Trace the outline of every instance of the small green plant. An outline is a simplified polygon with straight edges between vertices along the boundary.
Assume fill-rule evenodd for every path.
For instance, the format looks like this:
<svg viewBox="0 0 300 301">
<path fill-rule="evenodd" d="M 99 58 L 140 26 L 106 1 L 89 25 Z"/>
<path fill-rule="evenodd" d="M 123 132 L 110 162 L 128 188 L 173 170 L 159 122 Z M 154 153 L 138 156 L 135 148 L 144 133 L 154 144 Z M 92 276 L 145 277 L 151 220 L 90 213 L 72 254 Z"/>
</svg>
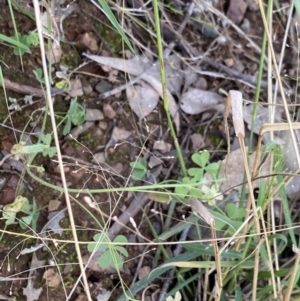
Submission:
<svg viewBox="0 0 300 301">
<path fill-rule="evenodd" d="M 105 268 L 112 267 L 118 270 L 122 268 L 124 263 L 122 258 L 120 254 L 128 258 L 128 253 L 126 249 L 122 246 L 115 245 L 118 243 L 125 244 L 128 242 L 126 237 L 122 235 L 118 235 L 113 241 L 114 245 L 112 245 L 109 239 L 106 235 L 102 233 L 102 234 L 99 233 L 93 236 L 94 242 L 88 243 L 88 251 L 91 252 L 102 251 L 106 251 L 98 258 L 98 263 L 100 267 Z"/>
<path fill-rule="evenodd" d="M 84 122 L 85 118 L 85 111 L 86 113 L 85 107 L 77 102 L 77 98 L 75 98 L 71 100 L 71 103 L 69 109 L 67 113 L 67 121 L 64 127 L 63 131 L 63 135 L 67 135 L 70 132 L 72 124 L 76 126 L 80 126 Z"/>
<path fill-rule="evenodd" d="M 215 183 L 210 186 L 205 185 L 206 180 L 203 180 L 205 171 L 211 176 L 214 181 L 217 177 L 219 170 L 219 163 L 212 163 L 208 164 L 210 155 L 206 149 L 200 153 L 196 153 L 192 155 L 191 160 L 198 166 L 187 169 L 188 176 L 181 179 L 182 184 L 186 184 L 184 187 L 180 186 L 175 188 L 175 194 L 179 196 L 183 201 L 187 200 L 191 197 L 199 198 L 204 201 L 208 201 L 212 206 L 216 200 L 223 197 L 218 195 L 219 184 Z M 196 183 L 200 183 L 198 187 L 194 187 Z"/>
<path fill-rule="evenodd" d="M 145 158 L 141 158 L 139 161 L 135 161 L 130 163 L 130 165 L 132 168 L 132 176 L 133 180 L 142 180 L 147 173 L 147 162 Z"/>
<path fill-rule="evenodd" d="M 29 154 L 33 154 L 41 152 L 43 153 L 43 156 L 49 156 L 51 159 L 56 153 L 56 147 L 50 147 L 52 138 L 51 134 L 46 134 L 48 135 L 42 135 L 41 138 L 42 143 L 39 143 L 30 145 L 26 145 L 22 142 L 14 145 L 11 150 L 11 154 L 15 155 L 15 158 L 18 159 L 23 155 Z"/>
<path fill-rule="evenodd" d="M 45 84 L 45 80 L 43 76 L 43 73 L 41 68 L 36 68 L 38 69 L 33 70 L 33 72 L 37 80 L 40 84 Z"/>
<path fill-rule="evenodd" d="M 0 39 L 14 46 L 14 51 L 12 52 L 16 55 L 22 55 L 26 52 L 31 54 L 30 47 L 33 46 L 37 46 L 39 43 L 38 35 L 37 31 L 33 31 L 28 34 L 30 35 L 22 35 L 18 32 L 15 36 L 10 37 L 0 34 Z"/>
<path fill-rule="evenodd" d="M 29 200 L 25 197 L 21 196 L 17 196 L 14 201 L 13 203 L 5 205 L 3 208 L 3 219 L 7 220 L 5 221 L 6 226 L 13 224 L 14 222 L 15 224 L 16 215 L 18 212 L 22 212 L 26 214 L 28 214 L 20 219 L 19 220 L 19 225 L 20 225 L 22 229 L 26 229 L 28 225 L 32 224 L 31 225 L 32 229 L 36 231 L 36 225 L 38 218 L 39 213 L 37 207 L 36 203 L 34 198 L 32 204 L 30 204 Z"/>
</svg>

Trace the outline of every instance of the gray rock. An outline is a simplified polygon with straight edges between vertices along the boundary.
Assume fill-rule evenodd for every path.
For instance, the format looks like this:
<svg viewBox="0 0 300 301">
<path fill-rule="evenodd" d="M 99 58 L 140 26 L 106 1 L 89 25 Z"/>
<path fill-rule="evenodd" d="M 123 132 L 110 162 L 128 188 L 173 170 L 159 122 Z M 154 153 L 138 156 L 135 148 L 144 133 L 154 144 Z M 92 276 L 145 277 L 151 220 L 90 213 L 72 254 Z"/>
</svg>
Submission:
<svg viewBox="0 0 300 301">
<path fill-rule="evenodd" d="M 102 112 L 98 109 L 86 109 L 85 120 L 86 121 L 96 121 L 103 120 L 104 118 L 104 116 Z"/>
<path fill-rule="evenodd" d="M 109 91 L 112 90 L 112 84 L 104 80 L 101 80 L 95 87 L 95 89 L 97 92 L 101 94 Z"/>
</svg>

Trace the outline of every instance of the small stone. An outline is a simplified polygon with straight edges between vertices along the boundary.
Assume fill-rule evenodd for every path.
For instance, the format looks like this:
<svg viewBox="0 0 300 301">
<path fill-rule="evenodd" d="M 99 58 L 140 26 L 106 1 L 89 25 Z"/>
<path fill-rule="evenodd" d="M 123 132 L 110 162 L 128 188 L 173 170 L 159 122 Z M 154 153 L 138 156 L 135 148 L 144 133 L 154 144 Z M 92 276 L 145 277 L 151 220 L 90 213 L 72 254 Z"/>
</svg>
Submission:
<svg viewBox="0 0 300 301">
<path fill-rule="evenodd" d="M 205 142 L 202 135 L 198 133 L 194 133 L 196 134 L 192 134 L 190 138 L 191 138 L 192 144 L 192 148 L 194 152 L 197 151 L 205 146 Z"/>
<path fill-rule="evenodd" d="M 49 203 L 48 208 L 48 212 L 50 212 L 57 211 L 60 206 L 61 206 L 61 202 L 57 200 L 50 200 Z"/>
<path fill-rule="evenodd" d="M 101 80 L 95 87 L 95 89 L 97 92 L 101 94 L 112 90 L 112 84 L 104 80 Z"/>
<path fill-rule="evenodd" d="M 114 109 L 108 104 L 104 104 L 106 105 L 103 105 L 103 112 L 106 117 L 110 119 L 114 119 L 116 115 L 116 113 Z"/>
<path fill-rule="evenodd" d="M 107 122 L 103 121 L 101 121 L 99 122 L 99 126 L 102 130 L 106 130 L 107 128 L 107 124 L 108 126 Z"/>
<path fill-rule="evenodd" d="M 207 86 L 207 81 L 204 77 L 200 77 L 195 81 L 194 86 L 196 88 L 202 90 L 207 90 L 208 84 Z"/>
<path fill-rule="evenodd" d="M 103 152 L 99 152 L 101 153 L 96 153 L 93 158 L 92 161 L 92 162 L 97 164 L 102 163 L 104 163 L 106 160 L 105 153 Z"/>
<path fill-rule="evenodd" d="M 84 122 L 83 124 L 71 130 L 70 134 L 64 139 L 67 140 L 76 139 L 83 133 L 95 124 L 92 122 Z"/>
<path fill-rule="evenodd" d="M 149 162 L 148 163 L 149 168 L 151 169 L 157 166 L 162 164 L 162 160 L 160 159 L 156 156 L 152 155 L 150 158 Z"/>
<path fill-rule="evenodd" d="M 247 34 L 251 33 L 250 32 L 250 23 L 248 19 L 246 18 L 244 18 L 242 23 L 241 26 L 240 26 L 243 31 Z"/>
<path fill-rule="evenodd" d="M 151 268 L 148 266 L 143 266 L 145 267 L 140 267 L 142 268 L 138 269 L 138 278 L 141 279 L 149 275 L 151 271 Z"/>
<path fill-rule="evenodd" d="M 224 60 L 224 61 L 226 65 L 226 66 L 231 67 L 234 65 L 234 62 L 233 58 L 227 58 L 225 59 Z"/>
<path fill-rule="evenodd" d="M 172 147 L 172 145 L 163 141 L 155 141 L 154 144 L 153 149 L 156 150 L 161 151 L 159 152 L 165 153 L 170 151 Z"/>
<path fill-rule="evenodd" d="M 103 120 L 104 118 L 104 116 L 102 112 L 98 109 L 86 109 L 85 120 L 86 121 L 96 121 Z"/>
<path fill-rule="evenodd" d="M 89 84 L 87 84 L 82 87 L 82 88 L 85 95 L 90 95 L 93 91 L 93 89 L 91 85 Z"/>
</svg>

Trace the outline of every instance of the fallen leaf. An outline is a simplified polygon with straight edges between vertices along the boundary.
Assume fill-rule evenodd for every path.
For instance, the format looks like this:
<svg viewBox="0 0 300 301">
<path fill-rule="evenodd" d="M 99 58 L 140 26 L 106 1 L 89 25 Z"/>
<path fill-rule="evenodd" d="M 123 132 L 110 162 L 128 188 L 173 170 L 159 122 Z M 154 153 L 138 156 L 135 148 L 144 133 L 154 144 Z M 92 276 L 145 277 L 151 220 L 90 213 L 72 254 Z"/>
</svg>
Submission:
<svg viewBox="0 0 300 301">
<path fill-rule="evenodd" d="M 41 231 L 40 236 L 42 237 L 46 237 L 47 233 L 46 234 L 46 230 L 50 229 L 51 230 L 55 233 L 60 235 L 61 237 L 63 230 L 64 229 L 60 227 L 59 223 L 65 216 L 66 208 L 59 211 L 49 213 L 48 217 L 48 221 L 44 226 Z M 45 242 L 46 244 L 46 241 Z"/>
<path fill-rule="evenodd" d="M 28 279 L 28 283 L 26 287 L 27 288 L 23 288 L 23 295 L 26 296 L 26 300 L 29 301 L 39 300 L 40 295 L 42 291 L 42 288 L 36 289 L 33 286 L 33 284 L 32 279 Z"/>
<path fill-rule="evenodd" d="M 218 93 L 203 90 L 191 88 L 185 93 L 181 96 L 180 103 L 181 108 L 185 113 L 195 115 L 210 110 L 220 110 L 220 111 L 224 110 L 224 104 L 223 98 Z"/>
<path fill-rule="evenodd" d="M 114 109 L 112 108 L 110 104 L 104 104 L 103 107 L 103 112 L 106 117 L 110 119 L 114 119 L 116 115 L 116 113 Z"/>
<path fill-rule="evenodd" d="M 85 32 L 87 33 L 80 34 L 76 39 L 77 46 L 82 49 L 83 48 L 88 48 L 91 52 L 96 53 L 97 53 L 99 49 L 98 44 L 96 39 L 96 35 L 92 32 Z"/>
<path fill-rule="evenodd" d="M 60 284 L 61 280 L 59 273 L 58 273 L 52 268 L 50 268 L 45 271 L 43 275 L 43 279 L 45 279 L 48 287 L 56 288 Z"/>
<path fill-rule="evenodd" d="M 68 92 L 68 93 L 71 97 L 75 97 L 82 96 L 83 94 L 83 90 L 81 80 L 78 78 L 74 79 L 73 78 L 70 82 L 70 88 Z"/>
<path fill-rule="evenodd" d="M 150 64 L 147 58 L 143 57 L 135 57 L 131 60 L 127 60 L 115 58 L 110 58 L 102 56 L 90 55 L 83 52 L 83 55 L 92 60 L 102 65 L 108 66 L 110 67 L 138 77 L 154 88 L 161 98 L 163 98 L 163 91 L 160 77 L 157 71 L 157 66 L 155 65 L 149 68 Z M 180 125 L 180 121 L 177 104 L 169 90 L 167 82 L 167 93 L 168 108 L 171 115 L 174 123 L 176 127 L 177 132 L 179 132 Z M 172 90 L 173 85 L 169 88 Z"/>
<path fill-rule="evenodd" d="M 131 108 L 134 112 L 139 118 L 140 119 L 142 119 L 150 114 L 155 108 L 156 107 L 159 100 L 159 96 L 157 92 L 150 86 L 144 82 L 140 81 L 140 83 L 138 84 L 128 86 L 126 90 L 126 93 L 129 104 Z"/>
</svg>

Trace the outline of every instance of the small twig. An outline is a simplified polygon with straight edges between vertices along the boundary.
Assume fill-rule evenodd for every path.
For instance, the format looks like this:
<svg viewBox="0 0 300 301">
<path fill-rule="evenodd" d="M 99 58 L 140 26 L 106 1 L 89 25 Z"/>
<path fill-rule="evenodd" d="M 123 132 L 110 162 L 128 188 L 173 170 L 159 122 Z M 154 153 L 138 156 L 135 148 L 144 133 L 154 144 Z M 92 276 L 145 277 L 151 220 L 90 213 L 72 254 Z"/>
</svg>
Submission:
<svg viewBox="0 0 300 301">
<path fill-rule="evenodd" d="M 5 155 L 0 162 L 0 168 L 6 160 L 13 156 L 13 154 L 8 153 L 10 154 Z"/>
<path fill-rule="evenodd" d="M 43 90 L 39 88 L 31 87 L 33 86 L 23 85 L 19 84 L 11 81 L 7 79 L 3 79 L 4 84 L 4 88 L 21 94 L 30 95 L 38 97 L 44 98 L 45 95 Z M 62 92 L 62 90 L 55 88 L 51 88 L 51 96 L 56 95 Z M 1 80 L 0 82 L 0 87 L 3 87 Z"/>
</svg>

